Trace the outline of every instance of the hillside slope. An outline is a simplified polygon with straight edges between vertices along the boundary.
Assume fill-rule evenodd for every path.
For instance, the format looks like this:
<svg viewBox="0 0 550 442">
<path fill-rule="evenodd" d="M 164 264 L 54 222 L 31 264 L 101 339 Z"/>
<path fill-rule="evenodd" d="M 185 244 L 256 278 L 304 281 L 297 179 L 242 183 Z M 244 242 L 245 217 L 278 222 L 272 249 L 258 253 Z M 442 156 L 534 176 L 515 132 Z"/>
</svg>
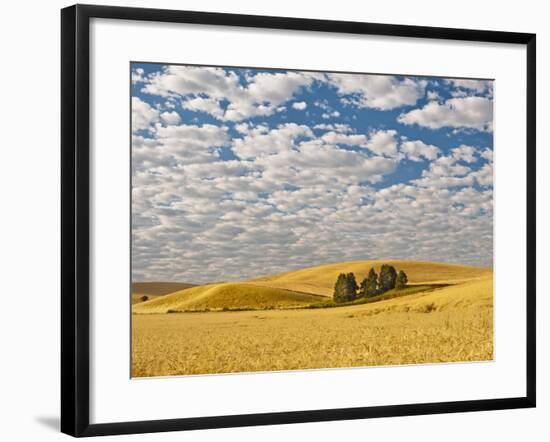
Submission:
<svg viewBox="0 0 550 442">
<path fill-rule="evenodd" d="M 358 283 L 365 277 L 372 266 L 378 273 L 382 264 L 393 265 L 398 270 L 403 270 L 408 274 L 409 284 L 431 283 L 429 284 L 444 283 L 455 284 L 476 279 L 481 279 L 492 274 L 492 269 L 452 264 L 404 260 L 374 260 L 370 261 L 357 261 L 327 264 L 285 273 L 264 276 L 247 281 L 258 285 L 320 295 L 328 297 L 332 296 L 334 285 L 339 273 L 354 272 Z"/>
<path fill-rule="evenodd" d="M 132 285 L 132 294 L 134 295 L 141 296 L 145 295 L 150 296 L 160 296 L 197 286 L 194 284 L 174 282 L 133 282 Z"/>
<path fill-rule="evenodd" d="M 493 359 L 493 282 L 491 274 L 434 290 L 368 304 L 318 309 L 273 310 L 164 315 L 135 315 L 132 324 L 132 375 L 137 377 L 326 368 L 450 362 L 485 361 Z"/>
<path fill-rule="evenodd" d="M 248 283 L 222 283 L 199 286 L 183 290 L 142 303 L 133 306 L 133 313 L 163 313 L 179 311 L 195 311 L 233 309 L 254 309 L 292 307 L 305 306 L 319 301 L 319 297 L 314 295 L 298 293 L 289 290 L 259 286 Z"/>
</svg>

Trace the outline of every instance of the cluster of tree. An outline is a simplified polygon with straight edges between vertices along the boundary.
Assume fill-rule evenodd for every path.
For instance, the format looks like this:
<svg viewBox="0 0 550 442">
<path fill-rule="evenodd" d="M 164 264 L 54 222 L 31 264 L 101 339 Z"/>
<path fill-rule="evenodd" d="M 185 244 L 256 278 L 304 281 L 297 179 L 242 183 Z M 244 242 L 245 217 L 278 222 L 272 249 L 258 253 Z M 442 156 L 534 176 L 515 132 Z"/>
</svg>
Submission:
<svg viewBox="0 0 550 442">
<path fill-rule="evenodd" d="M 376 296 L 395 288 L 400 289 L 405 287 L 408 281 L 406 273 L 401 269 L 398 273 L 394 267 L 386 264 L 382 264 L 379 276 L 372 267 L 367 276 L 358 287 L 354 273 L 340 273 L 335 284 L 333 298 L 335 302 L 348 302 L 360 298 Z"/>
</svg>

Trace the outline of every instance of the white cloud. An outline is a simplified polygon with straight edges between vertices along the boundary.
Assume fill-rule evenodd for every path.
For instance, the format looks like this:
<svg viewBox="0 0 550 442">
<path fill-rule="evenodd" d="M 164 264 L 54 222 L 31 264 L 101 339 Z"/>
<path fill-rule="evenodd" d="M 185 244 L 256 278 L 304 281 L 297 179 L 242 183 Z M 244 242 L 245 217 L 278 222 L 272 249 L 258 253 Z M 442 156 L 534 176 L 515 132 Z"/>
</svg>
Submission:
<svg viewBox="0 0 550 442">
<path fill-rule="evenodd" d="M 217 99 L 221 99 L 231 94 L 239 88 L 239 76 L 232 71 L 219 68 L 207 67 L 183 66 L 168 65 L 162 72 L 158 72 L 149 76 L 143 88 L 143 92 L 164 97 L 175 96 L 185 96 L 191 94 L 205 94 Z"/>
<path fill-rule="evenodd" d="M 492 131 L 493 123 L 493 104 L 491 98 L 473 97 L 456 98 L 452 98 L 441 104 L 434 101 L 430 102 L 420 109 L 415 109 L 406 113 L 402 113 L 398 118 L 398 122 L 409 125 L 415 124 L 433 129 L 438 129 L 443 127 L 464 128 L 470 128 L 482 131 Z"/>
<path fill-rule="evenodd" d="M 142 68 L 138 68 L 134 70 L 133 70 L 131 74 L 131 80 L 133 84 L 136 84 L 144 81 L 144 71 Z"/>
<path fill-rule="evenodd" d="M 259 157 L 288 151 L 296 146 L 295 139 L 301 136 L 310 138 L 314 135 L 308 126 L 290 123 L 269 131 L 266 126 L 259 126 L 249 132 L 242 138 L 238 138 L 233 141 L 233 150 L 236 155 L 243 159 L 253 159 Z"/>
<path fill-rule="evenodd" d="M 322 137 L 323 141 L 327 143 L 336 144 L 347 145 L 354 146 L 352 145 L 361 146 L 365 145 L 367 138 L 365 135 L 356 135 L 352 134 L 350 135 L 331 131 L 325 133 Z"/>
<path fill-rule="evenodd" d="M 248 123 L 237 123 L 239 124 L 235 124 L 234 127 L 236 131 L 242 134 L 244 134 L 248 133 L 249 129 L 249 127 Z"/>
<path fill-rule="evenodd" d="M 438 100 L 441 98 L 441 97 L 437 91 L 435 91 L 429 90 L 431 91 L 427 91 L 426 96 L 429 101 Z"/>
<path fill-rule="evenodd" d="M 310 85 L 314 78 L 306 74 L 295 72 L 286 72 L 284 73 L 259 73 L 250 78 L 250 81 L 247 86 L 247 90 L 250 97 L 257 103 L 269 102 L 275 105 L 282 103 L 291 98 L 294 93 L 301 87 Z"/>
<path fill-rule="evenodd" d="M 305 110 L 307 107 L 307 103 L 303 101 L 299 102 L 296 102 L 292 104 L 292 107 L 297 110 Z"/>
<path fill-rule="evenodd" d="M 459 145 L 461 146 L 451 149 L 452 155 L 457 161 L 463 161 L 468 163 L 472 163 L 476 161 L 476 155 L 477 153 L 475 148 L 471 146 L 465 145 Z"/>
<path fill-rule="evenodd" d="M 185 66 L 167 66 L 163 71 L 148 76 L 142 89 L 145 93 L 167 97 L 179 97 L 184 98 L 182 105 L 185 109 L 209 113 L 217 119 L 229 121 L 239 121 L 256 116 L 268 116 L 278 111 L 283 110 L 280 105 L 291 99 L 300 88 L 308 86 L 318 77 L 313 74 L 296 72 L 274 73 L 263 72 L 246 77 L 246 82 L 243 86 L 238 75 L 233 71 L 220 68 Z M 221 101 L 227 102 L 226 108 L 222 110 Z"/>
<path fill-rule="evenodd" d="M 155 138 L 133 137 L 132 146 L 132 165 L 135 173 L 146 171 L 151 175 L 147 175 L 146 179 L 154 179 L 158 176 L 163 175 L 169 170 L 181 168 L 180 163 L 199 163 L 217 161 L 217 148 L 228 143 L 228 136 L 225 129 L 212 125 L 197 126 L 193 125 L 176 125 L 162 126 L 158 124 L 154 131 Z"/>
<path fill-rule="evenodd" d="M 221 118 L 225 112 L 221 108 L 218 101 L 215 99 L 210 98 L 196 97 L 197 98 L 192 98 L 182 102 L 182 108 L 193 111 L 204 112 L 209 114 L 217 118 Z"/>
<path fill-rule="evenodd" d="M 397 143 L 396 138 L 397 132 L 394 130 L 378 130 L 369 134 L 369 140 L 367 144 L 368 149 L 375 153 L 379 155 L 394 156 L 397 152 Z"/>
<path fill-rule="evenodd" d="M 329 119 L 333 117 L 336 118 L 340 116 L 340 112 L 338 111 L 332 111 L 330 112 L 326 112 L 321 115 L 322 118 L 325 119 Z"/>
<path fill-rule="evenodd" d="M 137 97 L 132 97 L 132 130 L 135 131 L 146 129 L 150 129 L 153 124 L 158 121 L 159 116 L 159 112 L 148 104 Z"/>
<path fill-rule="evenodd" d="M 162 112 L 160 116 L 162 120 L 165 124 L 172 125 L 176 125 L 180 123 L 181 119 L 178 113 L 174 111 L 170 112 Z"/>
<path fill-rule="evenodd" d="M 464 89 L 475 92 L 480 94 L 492 89 L 492 81 L 486 80 L 481 80 L 459 79 L 451 79 L 446 81 L 458 88 Z"/>
<path fill-rule="evenodd" d="M 493 187 L 493 167 L 492 163 L 487 163 L 479 170 L 475 173 L 475 177 L 478 183 L 482 186 L 489 187 Z"/>
<path fill-rule="evenodd" d="M 163 127 L 157 127 L 157 139 L 166 143 L 167 141 L 172 142 L 177 146 L 189 145 L 196 149 L 197 147 L 206 148 L 225 145 L 228 141 L 228 136 L 225 128 L 218 126 L 209 124 L 205 124 L 201 126 L 195 125 L 183 125 L 174 125 Z"/>
<path fill-rule="evenodd" d="M 316 109 L 310 116 L 318 124 L 274 123 L 288 116 L 283 114 L 273 119 L 247 121 L 251 117 L 272 115 L 295 102 L 297 92 L 307 94 L 315 81 L 327 81 L 325 76 L 296 73 L 254 75 L 253 70 L 239 78 L 229 70 L 183 68 L 166 70 L 145 78 L 138 88 L 146 88 L 164 103 L 155 109 L 138 98 L 132 99 L 134 129 L 151 129 L 132 138 L 133 280 L 166 280 L 200 282 L 241 279 L 334 261 L 395 257 L 485 265 L 492 264 L 492 150 L 458 143 L 451 150 L 403 137 L 385 121 L 383 130 L 364 131 L 381 123 L 367 121 L 365 125 L 320 123 Z M 360 107 L 387 109 L 413 104 L 425 93 L 425 83 L 384 77 L 380 83 L 358 85 L 330 78 L 341 99 Z M 171 117 L 174 105 L 196 112 L 204 112 L 228 124 L 182 124 Z M 394 173 L 404 158 L 419 164 L 403 163 L 422 174 L 419 179 L 388 185 L 402 178 Z M 339 115 L 327 100 L 304 100 L 329 117 Z M 365 122 L 358 108 L 352 116 L 342 111 L 344 122 Z M 434 125 L 441 124 L 461 113 L 452 108 L 453 115 L 443 115 Z M 441 104 L 444 114 L 449 102 Z M 354 92 L 342 92 L 340 86 Z"/>
<path fill-rule="evenodd" d="M 366 150 L 352 151 L 339 148 L 324 136 L 317 137 L 305 126 L 288 124 L 273 128 L 262 125 L 246 127 L 246 137 L 228 141 L 225 134 L 207 126 L 159 127 L 158 140 L 141 138 L 134 142 L 133 158 L 135 162 L 156 161 L 134 176 L 133 276 L 135 280 L 152 280 L 156 279 L 203 282 L 244 278 L 334 261 L 376 258 L 383 256 L 460 262 L 490 265 L 490 254 L 484 252 L 492 250 L 492 182 L 489 167 L 474 171 L 466 165 L 471 153 L 464 145 L 431 162 L 421 180 L 374 189 L 364 182 L 383 183 L 384 175 L 392 172 L 398 164 L 398 159 L 373 156 Z M 212 152 L 208 163 L 198 154 L 224 142 L 246 158 L 221 162 Z M 199 141 L 184 147 L 189 157 L 180 164 L 162 160 L 162 155 L 174 155 L 163 143 Z M 142 149 L 156 149 L 151 158 L 145 159 L 139 154 Z M 486 190 L 468 188 L 477 180 Z M 259 156 L 248 156 L 254 145 Z"/>
<path fill-rule="evenodd" d="M 323 110 L 328 111 L 332 110 L 332 109 L 328 103 L 328 100 L 324 99 L 322 100 L 318 100 L 314 101 L 314 106 L 321 108 Z"/>
<path fill-rule="evenodd" d="M 349 133 L 354 131 L 354 130 L 350 125 L 346 124 L 338 124 L 340 123 L 333 124 L 329 124 L 323 123 L 321 124 L 317 124 L 312 128 L 315 129 L 333 131 L 341 133 Z"/>
<path fill-rule="evenodd" d="M 486 149 L 479 155 L 488 161 L 491 162 L 493 161 L 493 150 L 489 149 Z"/>
<path fill-rule="evenodd" d="M 339 94 L 346 97 L 346 101 L 360 107 L 365 107 L 383 110 L 388 110 L 407 105 L 414 105 L 424 94 L 427 83 L 425 80 L 418 81 L 408 78 L 401 80 L 391 76 L 375 75 L 333 74 L 329 74 L 328 77 L 331 84 L 336 87 Z"/>
<path fill-rule="evenodd" d="M 431 162 L 429 168 L 423 171 L 421 178 L 412 182 L 421 187 L 436 188 L 469 187 L 473 186 L 476 181 L 481 185 L 485 187 L 492 187 L 493 183 L 492 167 L 492 163 L 486 163 L 481 169 L 473 169 L 471 165 L 477 161 L 478 157 L 478 150 L 471 146 L 466 145 L 462 145 L 451 149 L 449 155 L 441 156 Z"/>
<path fill-rule="evenodd" d="M 420 140 L 409 140 L 401 142 L 400 147 L 400 151 L 409 159 L 416 162 L 422 161 L 423 159 L 431 161 L 435 160 L 440 152 L 440 150 L 437 146 L 429 145 L 425 143 Z"/>
</svg>

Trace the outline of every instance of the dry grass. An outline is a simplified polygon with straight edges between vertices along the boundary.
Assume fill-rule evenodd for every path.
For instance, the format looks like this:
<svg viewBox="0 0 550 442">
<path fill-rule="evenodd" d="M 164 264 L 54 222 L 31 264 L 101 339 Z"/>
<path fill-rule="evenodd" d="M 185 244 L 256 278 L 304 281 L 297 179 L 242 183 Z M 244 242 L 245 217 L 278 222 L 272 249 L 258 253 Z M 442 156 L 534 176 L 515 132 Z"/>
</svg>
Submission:
<svg viewBox="0 0 550 442">
<path fill-rule="evenodd" d="M 133 313 L 162 313 L 184 311 L 199 311 L 210 310 L 239 309 L 286 308 L 293 307 L 306 306 L 319 301 L 319 296 L 298 293 L 282 289 L 258 286 L 246 283 L 221 283 L 194 287 L 133 306 Z"/>
<path fill-rule="evenodd" d="M 148 295 L 136 294 L 132 294 L 132 304 L 135 304 L 143 302 L 142 300 L 143 296 L 147 296 L 148 299 L 146 300 L 152 300 L 157 298 L 160 296 L 154 295 Z"/>
<path fill-rule="evenodd" d="M 359 282 L 366 277 L 372 266 L 379 274 L 381 265 L 385 263 L 395 266 L 399 270 L 404 270 L 407 274 L 411 284 L 434 283 L 456 283 L 485 277 L 492 274 L 492 269 L 443 263 L 396 260 L 381 260 L 377 261 L 358 261 L 323 265 L 286 273 L 260 277 L 249 281 L 255 284 L 327 296 L 332 296 L 334 284 L 339 274 L 353 272 Z"/>
<path fill-rule="evenodd" d="M 473 269 L 468 280 L 468 271 L 458 269 L 456 274 L 434 271 L 431 280 L 427 270 L 418 266 L 419 274 L 413 273 L 414 266 L 395 264 L 399 268 L 404 268 L 414 282 L 438 282 L 461 281 L 455 285 L 431 291 L 374 303 L 340 308 L 227 312 L 133 315 L 133 344 L 132 375 L 138 377 L 319 368 L 491 360 L 493 356 L 493 298 L 492 271 Z"/>
<path fill-rule="evenodd" d="M 132 294 L 138 296 L 160 296 L 164 295 L 185 289 L 190 288 L 196 286 L 193 284 L 174 282 L 133 282 L 132 285 Z"/>
</svg>

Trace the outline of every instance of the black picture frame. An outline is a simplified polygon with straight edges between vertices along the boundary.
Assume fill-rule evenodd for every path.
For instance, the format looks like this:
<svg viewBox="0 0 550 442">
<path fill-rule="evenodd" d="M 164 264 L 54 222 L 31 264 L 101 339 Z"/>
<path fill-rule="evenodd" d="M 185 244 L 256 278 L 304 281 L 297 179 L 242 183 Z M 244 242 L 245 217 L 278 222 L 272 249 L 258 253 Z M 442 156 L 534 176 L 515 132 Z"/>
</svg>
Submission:
<svg viewBox="0 0 550 442">
<path fill-rule="evenodd" d="M 536 71 L 536 34 L 479 30 L 457 29 L 293 18 L 88 5 L 75 5 L 61 10 L 61 371 L 61 431 L 75 437 L 281 424 L 339 420 L 535 407 L 536 403 L 536 282 Z M 90 424 L 90 375 L 89 371 L 90 353 L 90 257 L 90 165 L 89 138 L 90 22 L 91 18 L 98 18 L 260 28 L 401 37 L 458 40 L 469 42 L 507 43 L 526 46 L 527 88 L 526 92 L 527 126 L 526 136 L 527 154 L 527 221 L 526 338 L 526 391 L 524 396 L 507 398 L 315 410 L 141 421 Z"/>
</svg>

